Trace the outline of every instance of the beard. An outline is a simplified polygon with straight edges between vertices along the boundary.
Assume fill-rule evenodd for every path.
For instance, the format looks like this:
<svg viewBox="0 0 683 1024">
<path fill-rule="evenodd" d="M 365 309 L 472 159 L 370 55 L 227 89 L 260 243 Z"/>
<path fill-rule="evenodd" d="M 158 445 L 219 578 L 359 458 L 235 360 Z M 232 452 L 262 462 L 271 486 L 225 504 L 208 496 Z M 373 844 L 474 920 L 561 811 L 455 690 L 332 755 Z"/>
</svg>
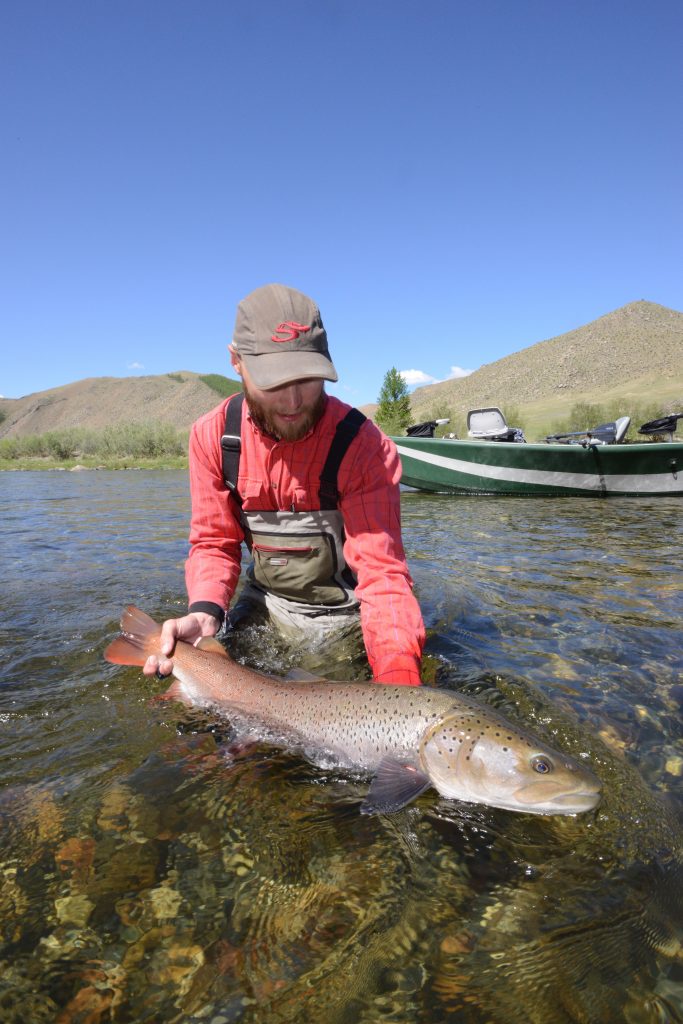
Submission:
<svg viewBox="0 0 683 1024">
<path fill-rule="evenodd" d="M 326 395 L 323 389 L 313 405 L 303 410 L 301 419 L 296 423 L 289 423 L 285 421 L 278 421 L 277 415 L 266 409 L 243 384 L 243 390 L 251 418 L 259 430 L 279 441 L 294 442 L 302 439 L 320 420 L 324 412 Z"/>
</svg>

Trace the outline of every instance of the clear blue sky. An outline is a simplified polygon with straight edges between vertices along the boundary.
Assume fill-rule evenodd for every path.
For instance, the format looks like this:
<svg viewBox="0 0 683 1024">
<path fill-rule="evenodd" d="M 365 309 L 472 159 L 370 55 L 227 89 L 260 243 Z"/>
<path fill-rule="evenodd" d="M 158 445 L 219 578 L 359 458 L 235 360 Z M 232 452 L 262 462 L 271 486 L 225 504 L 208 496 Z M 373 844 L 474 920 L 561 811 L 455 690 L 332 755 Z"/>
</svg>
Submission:
<svg viewBox="0 0 683 1024">
<path fill-rule="evenodd" d="M 455 367 L 471 370 L 642 297 L 683 311 L 683 4 L 678 0 L 467 0 L 3 0 L 0 11 L 1 156 L 0 161 L 0 394 L 13 398 L 83 378 L 178 371 L 230 372 L 226 351 L 239 298 L 261 284 L 276 280 L 299 288 L 318 300 L 341 379 L 331 391 L 356 404 L 374 401 L 390 366 L 444 380 Z"/>
</svg>

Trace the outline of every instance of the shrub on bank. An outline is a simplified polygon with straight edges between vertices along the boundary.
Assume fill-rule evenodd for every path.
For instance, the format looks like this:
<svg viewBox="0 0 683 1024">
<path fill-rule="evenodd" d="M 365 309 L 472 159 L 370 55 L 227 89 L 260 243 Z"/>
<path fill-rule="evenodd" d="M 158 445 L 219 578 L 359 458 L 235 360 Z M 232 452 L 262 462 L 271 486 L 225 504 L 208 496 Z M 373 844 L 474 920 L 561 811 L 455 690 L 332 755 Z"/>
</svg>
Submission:
<svg viewBox="0 0 683 1024">
<path fill-rule="evenodd" d="M 631 422 L 626 436 L 630 440 L 647 440 L 637 435 L 638 427 L 647 422 L 667 414 L 667 409 L 663 409 L 660 401 L 631 401 L 626 404 L 622 398 L 605 404 L 577 403 L 573 406 L 568 417 L 553 422 L 546 434 L 555 434 L 586 430 L 604 423 L 612 422 L 624 415 L 630 416 Z"/>
<path fill-rule="evenodd" d="M 83 428 L 71 428 L 38 435 L 0 439 L 0 460 L 41 459 L 63 462 L 82 457 L 90 457 L 105 462 L 112 459 L 140 459 L 177 458 L 185 455 L 187 450 L 187 432 L 180 432 L 169 424 L 149 422 L 145 423 L 116 424 L 99 431 Z"/>
</svg>

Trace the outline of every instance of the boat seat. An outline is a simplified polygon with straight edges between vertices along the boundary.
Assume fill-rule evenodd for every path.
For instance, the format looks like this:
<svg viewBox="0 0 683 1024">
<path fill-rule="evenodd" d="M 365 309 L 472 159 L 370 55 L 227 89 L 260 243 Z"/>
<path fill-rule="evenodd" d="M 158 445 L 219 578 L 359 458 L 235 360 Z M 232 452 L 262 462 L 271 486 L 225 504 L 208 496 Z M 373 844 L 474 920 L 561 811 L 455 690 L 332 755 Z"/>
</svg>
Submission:
<svg viewBox="0 0 683 1024">
<path fill-rule="evenodd" d="M 474 439 L 506 442 L 523 443 L 525 439 L 521 428 L 509 427 L 501 410 L 497 406 L 469 411 L 467 416 L 468 436 Z"/>
<path fill-rule="evenodd" d="M 614 439 L 606 442 L 618 444 L 622 442 L 627 432 L 631 422 L 631 418 L 627 416 L 623 416 L 614 421 L 614 423 L 609 426 L 614 428 Z"/>
</svg>

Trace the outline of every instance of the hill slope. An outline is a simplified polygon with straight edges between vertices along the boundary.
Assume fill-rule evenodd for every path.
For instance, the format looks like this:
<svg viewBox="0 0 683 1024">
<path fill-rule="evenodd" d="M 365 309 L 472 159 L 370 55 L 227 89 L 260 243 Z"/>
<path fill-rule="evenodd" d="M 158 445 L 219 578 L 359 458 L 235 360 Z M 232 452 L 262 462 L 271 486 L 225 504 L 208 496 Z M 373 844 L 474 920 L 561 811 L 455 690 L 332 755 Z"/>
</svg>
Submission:
<svg viewBox="0 0 683 1024">
<path fill-rule="evenodd" d="M 615 400 L 623 413 L 630 416 L 629 403 L 646 400 L 661 402 L 663 413 L 667 404 L 683 407 L 683 313 L 649 302 L 641 301 L 629 304 L 575 330 L 535 344 L 478 369 L 467 378 L 445 381 L 417 389 L 411 396 L 414 423 L 442 414 L 445 406 L 451 415 L 463 417 L 469 409 L 494 405 L 522 412 L 527 437 L 534 436 L 534 428 L 566 416 L 577 401 L 605 405 Z M 218 404 L 221 396 L 195 372 L 183 371 L 163 375 L 120 378 L 91 378 L 16 399 L 0 399 L 0 437 L 20 437 L 76 427 L 98 430 L 113 424 L 156 421 L 186 431 L 195 419 Z M 363 410 L 371 417 L 377 406 L 367 406 Z M 221 379 L 238 390 L 240 384 Z"/>
<path fill-rule="evenodd" d="M 464 414 L 469 409 L 496 405 L 505 410 L 506 404 L 524 410 L 525 421 L 532 426 L 538 420 L 566 415 L 574 404 L 580 401 L 604 404 L 614 399 L 624 401 L 624 414 L 629 414 L 628 401 L 645 399 L 680 402 L 683 398 L 683 313 L 647 301 L 638 301 L 627 305 L 575 330 L 531 346 L 479 369 L 466 378 L 445 381 L 417 389 L 410 398 L 415 421 L 429 418 L 437 405 L 447 405 L 456 413 Z"/>
<path fill-rule="evenodd" d="M 0 437 L 20 437 L 77 427 L 85 427 L 96 430 L 120 423 L 160 422 L 170 424 L 178 430 L 187 430 L 196 418 L 219 404 L 221 396 L 195 373 L 187 370 L 172 374 L 122 378 L 91 378 L 17 399 L 0 399 L 0 411 L 6 417 L 0 425 Z M 236 391 L 240 389 L 239 382 L 232 382 Z"/>
</svg>

